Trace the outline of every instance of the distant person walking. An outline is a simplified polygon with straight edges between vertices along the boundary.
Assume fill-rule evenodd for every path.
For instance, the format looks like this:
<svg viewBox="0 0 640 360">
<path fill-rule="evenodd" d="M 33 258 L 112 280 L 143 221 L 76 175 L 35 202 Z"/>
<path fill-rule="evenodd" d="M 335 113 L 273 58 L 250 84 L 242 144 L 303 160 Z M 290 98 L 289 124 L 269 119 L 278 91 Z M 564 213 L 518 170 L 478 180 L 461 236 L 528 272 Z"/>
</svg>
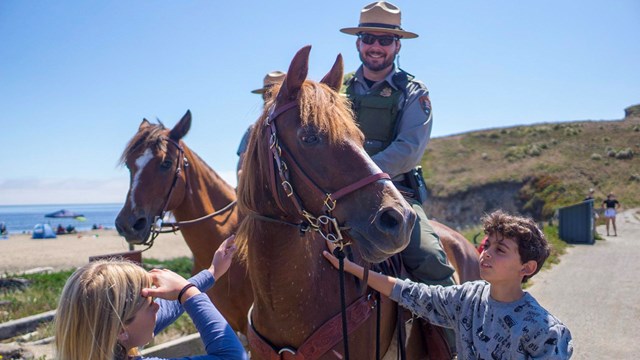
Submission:
<svg viewBox="0 0 640 360">
<path fill-rule="evenodd" d="M 602 202 L 602 208 L 604 209 L 604 213 L 606 224 L 607 236 L 610 236 L 610 222 L 613 226 L 614 236 L 617 236 L 616 221 L 616 216 L 617 210 L 621 207 L 620 202 L 616 199 L 614 193 L 610 193 L 607 195 L 607 199 Z"/>
<path fill-rule="evenodd" d="M 599 217 L 597 211 L 594 205 L 593 211 L 593 219 L 592 224 L 593 222 L 593 229 L 592 229 L 594 236 L 596 233 L 596 222 Z M 590 201 L 594 202 L 595 206 L 595 200 L 593 196 L 594 196 L 595 190 L 592 188 L 590 188 L 588 193 L 586 197 L 583 200 L 583 202 Z"/>
<path fill-rule="evenodd" d="M 588 193 L 586 197 L 585 197 L 583 201 L 595 200 L 594 199 L 593 194 L 594 196 L 595 190 L 592 188 L 590 188 Z"/>
</svg>

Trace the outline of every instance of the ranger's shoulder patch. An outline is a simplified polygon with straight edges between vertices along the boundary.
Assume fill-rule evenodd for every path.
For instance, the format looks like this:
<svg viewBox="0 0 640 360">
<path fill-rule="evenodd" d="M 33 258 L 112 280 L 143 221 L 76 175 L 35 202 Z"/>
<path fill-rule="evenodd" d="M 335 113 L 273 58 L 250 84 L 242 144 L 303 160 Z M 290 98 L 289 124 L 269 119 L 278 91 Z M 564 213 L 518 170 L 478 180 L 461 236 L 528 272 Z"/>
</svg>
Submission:
<svg viewBox="0 0 640 360">
<path fill-rule="evenodd" d="M 430 99 L 428 95 L 424 95 L 419 98 L 419 102 L 421 106 L 421 107 L 427 116 L 430 116 L 431 112 L 431 103 Z"/>
</svg>

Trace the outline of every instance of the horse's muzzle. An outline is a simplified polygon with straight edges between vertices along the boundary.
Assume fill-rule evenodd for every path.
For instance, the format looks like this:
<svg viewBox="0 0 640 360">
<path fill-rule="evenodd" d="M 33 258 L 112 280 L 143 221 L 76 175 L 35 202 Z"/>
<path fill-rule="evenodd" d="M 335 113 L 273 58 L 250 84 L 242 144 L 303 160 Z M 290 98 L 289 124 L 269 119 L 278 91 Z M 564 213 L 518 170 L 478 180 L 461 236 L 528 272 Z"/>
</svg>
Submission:
<svg viewBox="0 0 640 360">
<path fill-rule="evenodd" d="M 142 244 L 147 240 L 150 234 L 150 223 L 146 216 L 141 216 L 137 217 L 133 216 L 127 216 L 121 212 L 116 219 L 115 224 L 118 233 L 125 238 L 128 243 L 135 244 Z"/>
</svg>

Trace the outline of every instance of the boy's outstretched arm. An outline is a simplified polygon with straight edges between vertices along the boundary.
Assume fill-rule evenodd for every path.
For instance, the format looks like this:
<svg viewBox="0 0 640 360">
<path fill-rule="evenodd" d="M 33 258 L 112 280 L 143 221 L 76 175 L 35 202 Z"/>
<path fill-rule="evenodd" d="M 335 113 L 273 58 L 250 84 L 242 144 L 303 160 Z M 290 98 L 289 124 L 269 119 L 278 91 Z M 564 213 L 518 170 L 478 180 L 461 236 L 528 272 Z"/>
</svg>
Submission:
<svg viewBox="0 0 640 360">
<path fill-rule="evenodd" d="M 395 286 L 396 279 L 392 277 L 380 274 L 376 272 L 369 270 L 368 281 L 368 285 L 387 297 L 390 297 L 394 284 Z M 344 261 L 344 270 L 349 273 L 363 280 L 364 271 L 363 267 L 352 262 L 345 258 Z M 324 256 L 337 270 L 339 267 L 338 259 L 333 254 L 326 250 L 322 252 Z M 328 245 L 330 249 L 334 249 L 334 245 Z"/>
</svg>

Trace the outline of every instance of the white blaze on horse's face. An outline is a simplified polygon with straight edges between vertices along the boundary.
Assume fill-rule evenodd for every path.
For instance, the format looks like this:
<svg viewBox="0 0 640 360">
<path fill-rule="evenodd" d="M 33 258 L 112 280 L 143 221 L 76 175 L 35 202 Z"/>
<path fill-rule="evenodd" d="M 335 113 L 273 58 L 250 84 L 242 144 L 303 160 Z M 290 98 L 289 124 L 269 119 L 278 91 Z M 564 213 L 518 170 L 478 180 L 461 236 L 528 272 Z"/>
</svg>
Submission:
<svg viewBox="0 0 640 360">
<path fill-rule="evenodd" d="M 136 172 L 133 178 L 133 182 L 131 186 L 131 208 L 134 209 L 137 207 L 135 202 L 134 195 L 139 184 L 139 179 L 142 173 L 144 168 L 153 158 L 153 153 L 151 149 L 147 148 L 143 154 L 138 158 L 135 161 L 136 168 Z"/>
</svg>

